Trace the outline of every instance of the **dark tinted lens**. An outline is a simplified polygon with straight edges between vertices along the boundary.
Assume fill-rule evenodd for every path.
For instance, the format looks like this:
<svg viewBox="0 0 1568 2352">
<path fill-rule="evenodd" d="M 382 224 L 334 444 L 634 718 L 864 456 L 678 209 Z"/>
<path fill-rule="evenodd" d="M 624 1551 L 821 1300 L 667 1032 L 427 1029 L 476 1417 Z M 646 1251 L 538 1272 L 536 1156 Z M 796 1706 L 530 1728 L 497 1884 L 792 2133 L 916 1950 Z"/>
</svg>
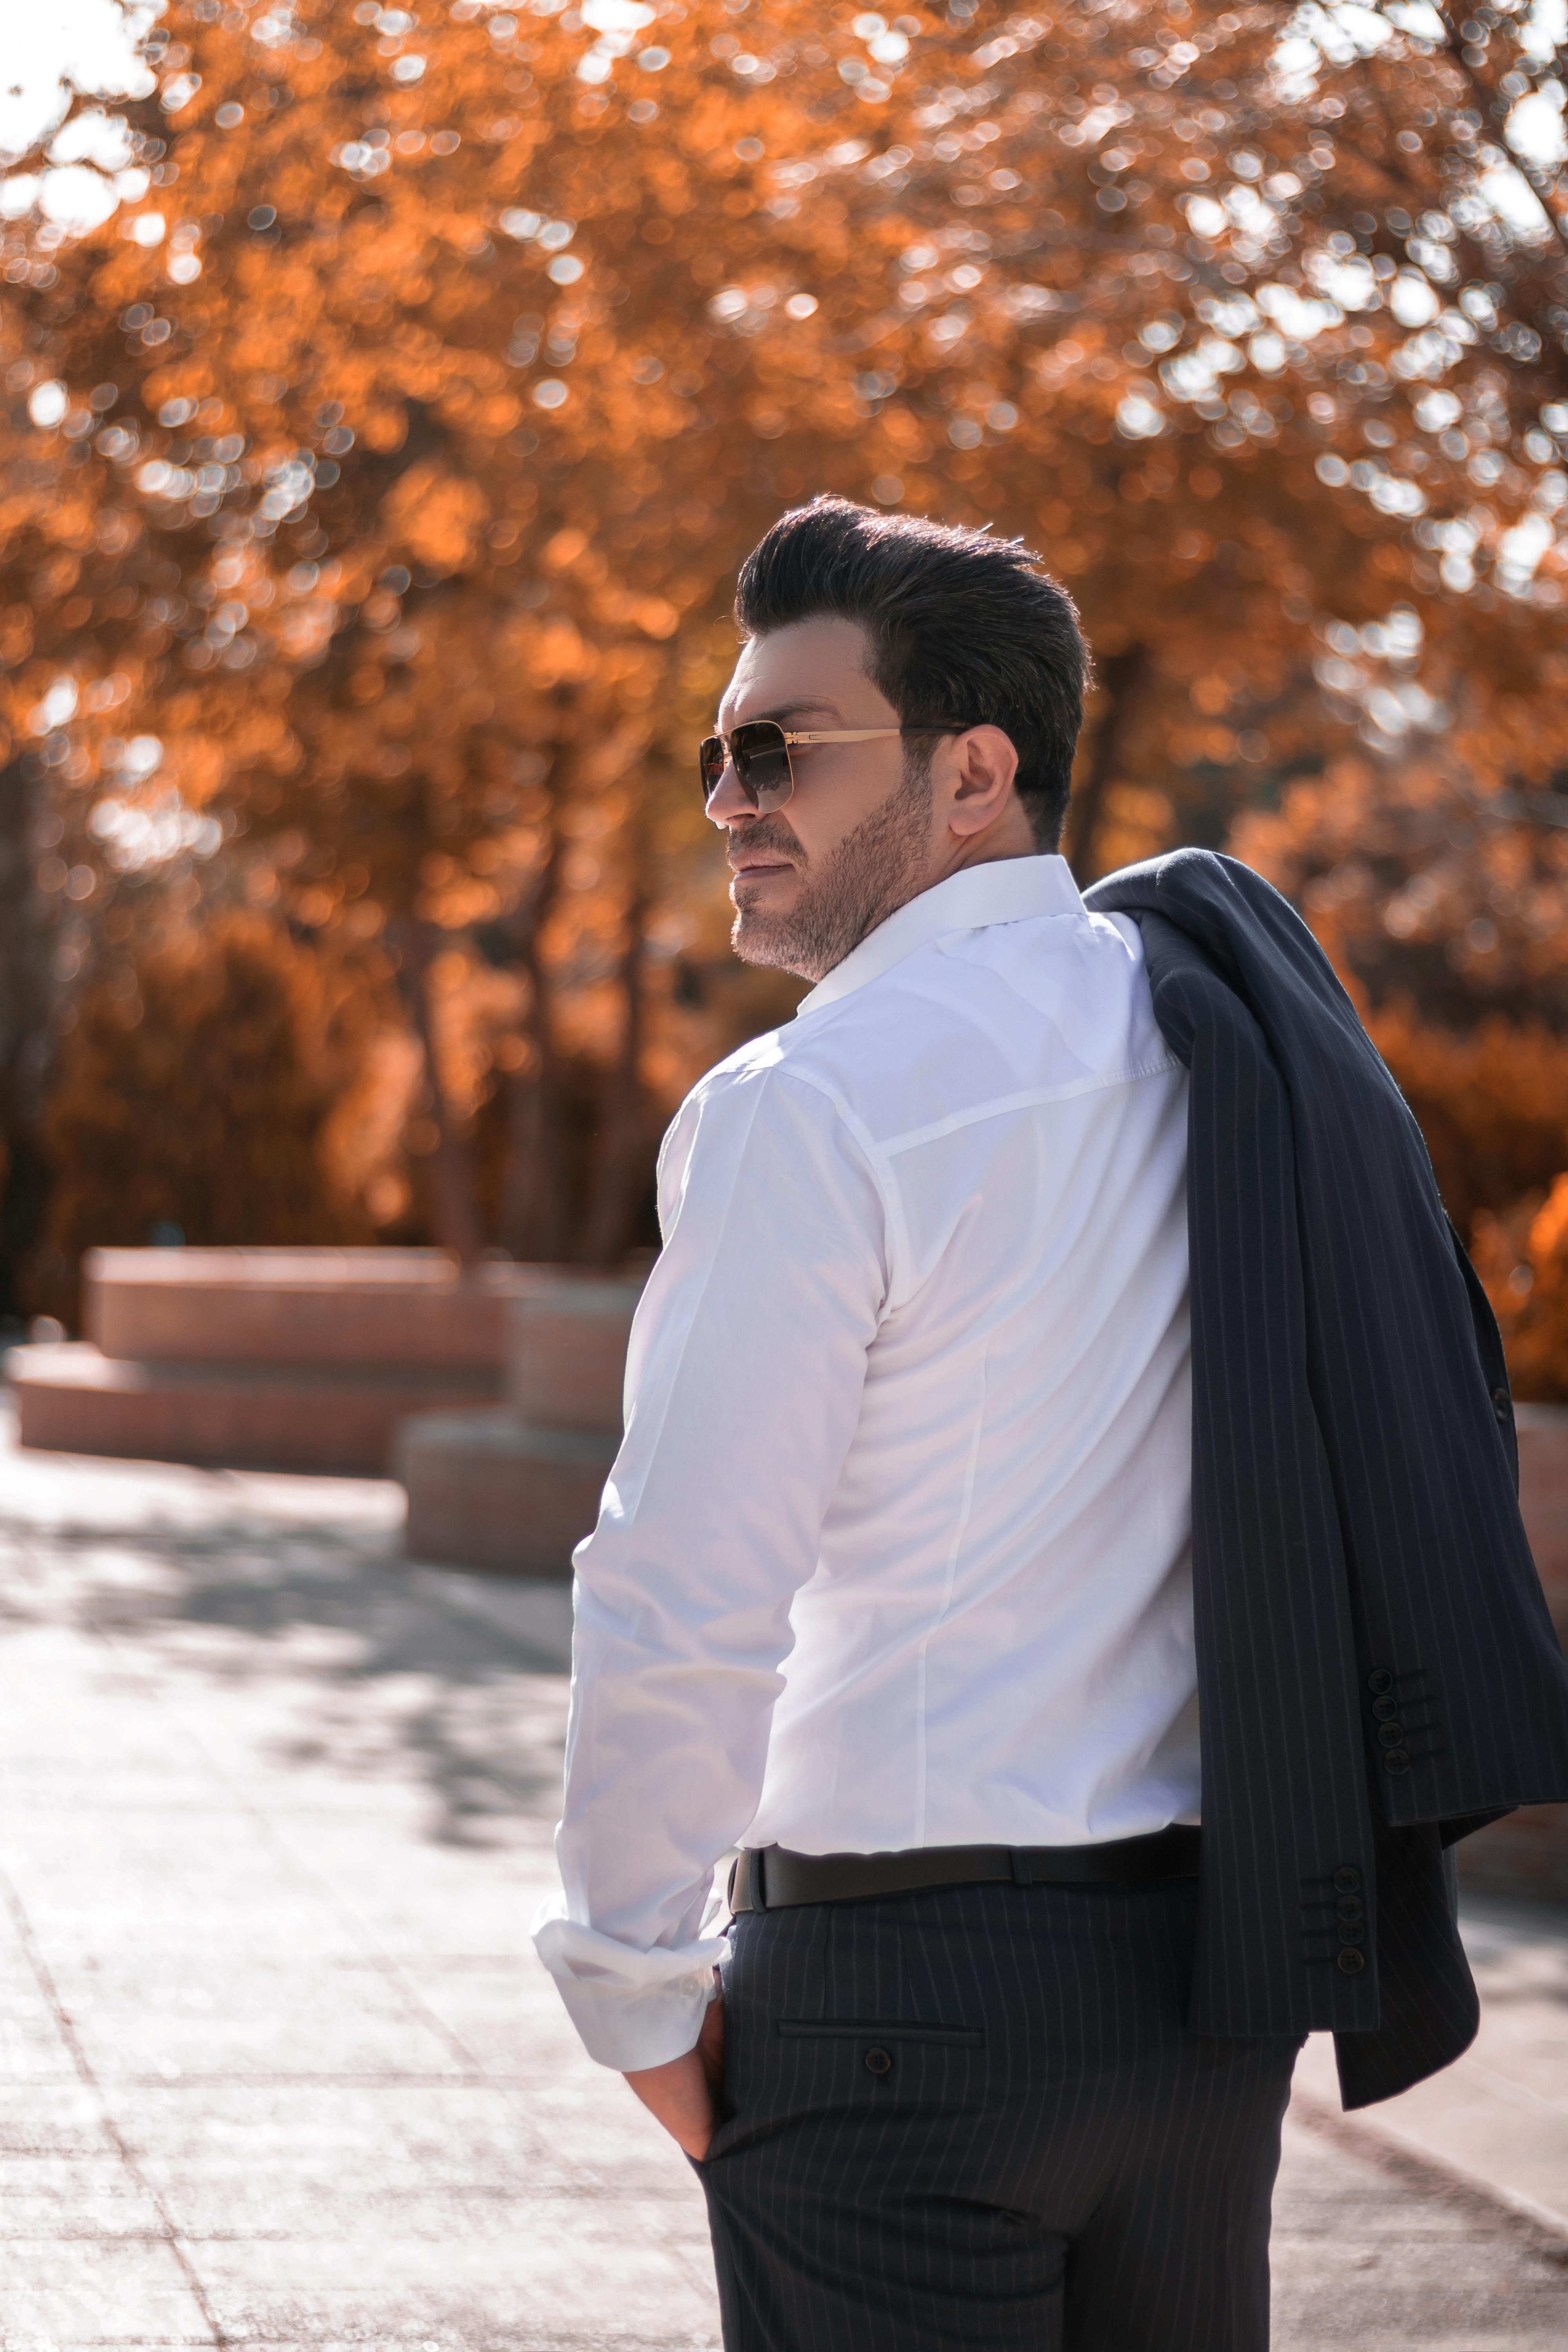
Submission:
<svg viewBox="0 0 1568 2352">
<path fill-rule="evenodd" d="M 701 740 L 699 756 L 702 793 L 705 805 L 718 786 L 726 765 L 727 756 L 723 739 L 716 735 Z"/>
<path fill-rule="evenodd" d="M 737 728 L 730 740 L 739 779 L 754 808 L 764 813 L 784 804 L 791 796 L 794 782 L 783 730 L 776 722 L 758 721 Z"/>
</svg>

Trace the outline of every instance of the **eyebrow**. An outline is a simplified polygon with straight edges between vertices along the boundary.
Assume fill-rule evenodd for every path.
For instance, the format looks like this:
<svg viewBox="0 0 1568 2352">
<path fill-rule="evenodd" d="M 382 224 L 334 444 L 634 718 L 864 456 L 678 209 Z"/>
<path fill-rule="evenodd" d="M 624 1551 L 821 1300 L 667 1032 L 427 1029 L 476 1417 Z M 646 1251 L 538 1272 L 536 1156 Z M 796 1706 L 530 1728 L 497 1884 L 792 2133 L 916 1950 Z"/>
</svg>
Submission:
<svg viewBox="0 0 1568 2352">
<path fill-rule="evenodd" d="M 842 714 L 837 706 L 827 700 L 815 698 L 800 698 L 750 714 L 748 720 L 734 723 L 750 723 L 753 720 L 771 720 L 785 726 L 794 719 L 806 715 L 821 716 L 843 724 Z"/>
</svg>

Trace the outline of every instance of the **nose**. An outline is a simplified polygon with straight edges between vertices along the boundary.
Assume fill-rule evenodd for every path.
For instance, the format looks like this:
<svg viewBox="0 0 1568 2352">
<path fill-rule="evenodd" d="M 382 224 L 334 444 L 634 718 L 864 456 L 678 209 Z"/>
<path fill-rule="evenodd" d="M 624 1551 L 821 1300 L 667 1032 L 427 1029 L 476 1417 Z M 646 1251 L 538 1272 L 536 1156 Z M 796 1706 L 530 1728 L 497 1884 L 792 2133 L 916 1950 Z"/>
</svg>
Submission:
<svg viewBox="0 0 1568 2352">
<path fill-rule="evenodd" d="M 727 762 L 720 782 L 706 804 L 706 813 L 710 820 L 721 827 L 729 827 L 740 821 L 754 819 L 757 813 L 742 791 L 732 762 Z"/>
</svg>

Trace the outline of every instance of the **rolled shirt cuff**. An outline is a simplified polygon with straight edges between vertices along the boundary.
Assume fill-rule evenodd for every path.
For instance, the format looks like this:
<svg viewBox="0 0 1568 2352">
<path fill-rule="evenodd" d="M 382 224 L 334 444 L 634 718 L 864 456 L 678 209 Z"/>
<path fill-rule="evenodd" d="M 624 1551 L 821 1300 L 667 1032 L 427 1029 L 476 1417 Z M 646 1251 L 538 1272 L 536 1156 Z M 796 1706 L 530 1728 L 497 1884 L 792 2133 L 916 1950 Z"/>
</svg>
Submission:
<svg viewBox="0 0 1568 2352">
<path fill-rule="evenodd" d="M 668 2063 L 696 2046 L 707 2008 L 715 1992 L 713 1969 L 727 1949 L 723 1936 L 707 1936 L 681 1947 L 639 1950 L 570 1920 L 564 1895 L 557 1892 L 542 1902 L 531 1924 L 538 1958 L 554 1979 L 590 2058 L 620 2072 L 634 2072 Z"/>
</svg>

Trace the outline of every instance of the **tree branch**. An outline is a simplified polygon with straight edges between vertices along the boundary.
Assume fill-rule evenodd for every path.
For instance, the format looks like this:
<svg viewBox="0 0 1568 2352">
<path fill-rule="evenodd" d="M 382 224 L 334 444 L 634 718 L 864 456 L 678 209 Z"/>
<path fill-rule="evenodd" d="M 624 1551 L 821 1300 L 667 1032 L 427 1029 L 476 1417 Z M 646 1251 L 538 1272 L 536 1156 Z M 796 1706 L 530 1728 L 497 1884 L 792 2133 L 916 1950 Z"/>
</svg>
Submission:
<svg viewBox="0 0 1568 2352">
<path fill-rule="evenodd" d="M 1107 704 L 1093 738 L 1088 769 L 1070 803 L 1063 848 L 1080 887 L 1094 877 L 1096 850 L 1110 787 L 1116 779 L 1133 708 L 1144 681 L 1149 661 L 1147 648 L 1137 642 L 1099 664 L 1099 684 Z"/>
</svg>

